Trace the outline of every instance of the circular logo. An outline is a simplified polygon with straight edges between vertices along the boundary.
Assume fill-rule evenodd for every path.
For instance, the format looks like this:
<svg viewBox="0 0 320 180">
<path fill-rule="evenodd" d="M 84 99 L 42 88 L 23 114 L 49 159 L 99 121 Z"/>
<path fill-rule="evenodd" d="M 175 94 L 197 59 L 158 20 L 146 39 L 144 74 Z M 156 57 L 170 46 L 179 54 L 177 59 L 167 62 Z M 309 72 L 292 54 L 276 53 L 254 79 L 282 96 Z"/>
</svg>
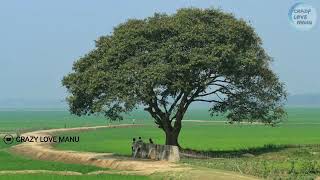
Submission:
<svg viewBox="0 0 320 180">
<path fill-rule="evenodd" d="M 13 136 L 8 134 L 9 135 L 5 135 L 3 138 L 4 143 L 8 144 L 12 144 L 14 140 L 14 137 Z"/>
<path fill-rule="evenodd" d="M 304 31 L 312 29 L 315 26 L 317 18 L 316 9 L 314 8 L 310 5 L 303 3 L 300 2 L 293 5 L 289 11 L 289 19 L 292 25 L 298 29 Z"/>
</svg>

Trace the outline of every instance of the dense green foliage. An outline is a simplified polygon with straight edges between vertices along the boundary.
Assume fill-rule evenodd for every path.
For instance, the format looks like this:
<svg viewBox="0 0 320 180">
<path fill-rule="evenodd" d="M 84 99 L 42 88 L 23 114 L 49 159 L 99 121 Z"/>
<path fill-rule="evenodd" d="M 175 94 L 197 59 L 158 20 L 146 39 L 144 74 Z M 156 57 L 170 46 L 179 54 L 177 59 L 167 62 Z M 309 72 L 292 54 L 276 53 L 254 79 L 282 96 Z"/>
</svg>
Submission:
<svg viewBox="0 0 320 180">
<path fill-rule="evenodd" d="M 101 113 L 113 120 L 122 119 L 121 113 L 131 111 L 141 104 L 150 113 L 158 127 L 166 131 L 166 144 L 178 145 L 177 139 L 181 129 L 181 121 L 190 104 L 198 101 L 211 103 L 211 112 L 227 113 L 230 121 L 259 121 L 267 123 L 275 123 L 283 117 L 282 103 L 285 97 L 283 85 L 269 67 L 271 60 L 262 47 L 262 43 L 252 27 L 242 20 L 236 19 L 233 15 L 214 9 L 201 9 L 190 8 L 178 10 L 174 15 L 158 14 L 142 20 L 132 19 L 117 26 L 112 34 L 101 37 L 96 41 L 96 48 L 76 62 L 73 67 L 73 72 L 64 77 L 63 83 L 70 93 L 68 100 L 71 112 L 78 115 Z"/>
</svg>

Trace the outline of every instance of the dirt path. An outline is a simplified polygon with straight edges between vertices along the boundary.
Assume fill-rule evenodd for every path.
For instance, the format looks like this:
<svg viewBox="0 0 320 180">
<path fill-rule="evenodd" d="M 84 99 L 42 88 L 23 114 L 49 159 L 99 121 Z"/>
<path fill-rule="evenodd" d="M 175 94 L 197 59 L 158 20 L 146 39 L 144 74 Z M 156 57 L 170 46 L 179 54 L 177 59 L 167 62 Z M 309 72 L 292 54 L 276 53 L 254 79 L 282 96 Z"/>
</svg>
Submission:
<svg viewBox="0 0 320 180">
<path fill-rule="evenodd" d="M 121 170 L 125 174 L 129 174 L 150 175 L 156 173 L 165 173 L 170 172 L 170 174 L 179 176 L 185 172 L 193 176 L 201 177 L 201 179 L 210 179 L 216 177 L 213 179 L 257 179 L 252 177 L 243 176 L 235 173 L 229 172 L 211 170 L 197 170 L 188 166 L 179 164 L 172 163 L 164 161 L 139 160 L 131 158 L 121 158 L 116 156 L 111 153 L 101 153 L 83 152 L 59 150 L 54 149 L 50 143 L 32 142 L 27 142 L 11 147 L 10 151 L 16 154 L 27 156 L 37 159 L 79 164 L 92 165 L 99 167 L 112 168 L 110 169 Z M 68 128 L 60 129 L 41 130 L 22 134 L 22 136 L 33 136 L 37 137 L 50 136 L 54 134 L 69 131 L 82 131 L 93 130 L 101 128 L 125 128 L 137 126 L 142 126 L 138 125 L 122 124 L 124 125 L 99 126 L 93 127 Z M 100 173 L 106 173 L 104 170 Z"/>
</svg>

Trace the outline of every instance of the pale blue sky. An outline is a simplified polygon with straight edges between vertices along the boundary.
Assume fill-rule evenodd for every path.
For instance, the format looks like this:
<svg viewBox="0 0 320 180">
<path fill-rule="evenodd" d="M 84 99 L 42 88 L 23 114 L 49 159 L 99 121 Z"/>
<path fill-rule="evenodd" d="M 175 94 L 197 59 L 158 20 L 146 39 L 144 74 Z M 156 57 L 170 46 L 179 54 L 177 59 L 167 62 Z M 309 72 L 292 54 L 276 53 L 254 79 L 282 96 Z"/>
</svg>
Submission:
<svg viewBox="0 0 320 180">
<path fill-rule="evenodd" d="M 320 31 L 319 21 L 314 29 L 306 32 L 298 31 L 289 23 L 288 12 L 291 6 L 298 1 L 288 1 L 270 0 L 266 1 L 248 0 L 237 1 L 229 0 L 218 1 L 192 0 L 151 0 L 124 1 L 82 0 L 73 0 L 39 1 L 31 0 L 25 1 L 12 0 L 0 2 L 0 80 L 1 84 L 0 99 L 14 98 L 35 99 L 65 99 L 66 91 L 61 85 L 62 76 L 71 71 L 72 62 L 93 48 L 94 40 L 100 36 L 112 32 L 113 27 L 129 18 L 143 18 L 151 15 L 156 12 L 174 13 L 178 8 L 194 6 L 204 8 L 217 7 L 250 21 L 264 42 L 264 46 L 274 59 L 273 68 L 279 75 L 281 80 L 285 82 L 290 94 L 315 93 L 320 93 L 320 57 L 319 53 Z M 316 0 L 306 2 L 318 10 L 318 20 L 320 15 L 320 1 Z"/>
</svg>

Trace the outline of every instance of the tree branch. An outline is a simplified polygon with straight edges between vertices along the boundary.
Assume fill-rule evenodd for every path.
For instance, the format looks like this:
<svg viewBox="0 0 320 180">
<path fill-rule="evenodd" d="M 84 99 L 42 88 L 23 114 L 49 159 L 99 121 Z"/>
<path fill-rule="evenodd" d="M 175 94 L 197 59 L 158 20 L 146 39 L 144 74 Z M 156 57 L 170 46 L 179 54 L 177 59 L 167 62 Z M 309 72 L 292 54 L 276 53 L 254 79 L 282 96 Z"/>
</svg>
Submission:
<svg viewBox="0 0 320 180">
<path fill-rule="evenodd" d="M 155 119 L 155 123 L 158 125 L 159 125 L 160 128 L 164 130 L 164 127 L 162 122 L 161 117 L 158 117 L 160 116 L 156 114 L 152 109 L 153 108 L 149 106 L 149 107 L 143 109 L 150 113 L 151 116 Z"/>
<path fill-rule="evenodd" d="M 197 101 L 205 102 L 212 103 L 212 102 L 219 103 L 224 103 L 222 101 L 212 100 L 199 99 L 195 99 L 193 100 L 194 102 Z"/>
<path fill-rule="evenodd" d="M 213 85 L 221 87 L 220 89 L 219 87 L 220 91 L 218 91 L 225 94 L 229 94 L 234 95 L 234 93 L 230 90 L 231 89 L 226 86 L 221 84 L 214 83 L 209 85 Z M 221 90 L 225 90 L 228 92 L 221 92 Z"/>
<path fill-rule="evenodd" d="M 182 90 L 172 104 L 168 112 L 170 114 L 171 114 L 176 105 L 181 98 L 183 94 Z"/>
<path fill-rule="evenodd" d="M 164 109 L 166 114 L 168 114 L 168 111 L 166 105 L 166 100 L 165 102 L 164 97 L 163 95 L 160 101 L 160 102 Z"/>
<path fill-rule="evenodd" d="M 197 95 L 197 97 L 203 97 L 209 95 L 214 94 L 221 91 L 223 89 L 221 88 L 218 89 L 213 91 L 209 93 L 201 94 Z"/>
</svg>

